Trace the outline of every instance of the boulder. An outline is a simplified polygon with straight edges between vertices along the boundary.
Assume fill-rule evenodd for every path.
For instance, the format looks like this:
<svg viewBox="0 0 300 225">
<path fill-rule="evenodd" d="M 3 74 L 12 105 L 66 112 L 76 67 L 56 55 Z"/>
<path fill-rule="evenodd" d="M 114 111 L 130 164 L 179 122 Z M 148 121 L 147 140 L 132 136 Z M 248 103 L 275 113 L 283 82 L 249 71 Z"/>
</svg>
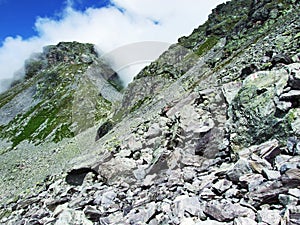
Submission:
<svg viewBox="0 0 300 225">
<path fill-rule="evenodd" d="M 239 204 L 234 204 L 226 200 L 222 201 L 224 202 L 220 202 L 216 200 L 214 200 L 207 203 L 204 210 L 205 214 L 221 222 L 224 222 L 234 220 L 234 219 L 242 216 L 246 217 L 247 216 L 250 218 L 254 219 L 255 217 L 255 213 L 250 209 L 246 207 L 244 207 Z"/>
<path fill-rule="evenodd" d="M 232 169 L 228 170 L 227 175 L 228 179 L 234 182 L 238 182 L 240 177 L 243 175 L 253 172 L 252 171 L 248 161 L 244 159 L 239 159 L 235 164 Z"/>
<path fill-rule="evenodd" d="M 279 225 L 281 220 L 280 211 L 278 210 L 272 210 L 265 209 L 258 211 L 258 221 L 266 223 L 270 225 Z"/>
</svg>

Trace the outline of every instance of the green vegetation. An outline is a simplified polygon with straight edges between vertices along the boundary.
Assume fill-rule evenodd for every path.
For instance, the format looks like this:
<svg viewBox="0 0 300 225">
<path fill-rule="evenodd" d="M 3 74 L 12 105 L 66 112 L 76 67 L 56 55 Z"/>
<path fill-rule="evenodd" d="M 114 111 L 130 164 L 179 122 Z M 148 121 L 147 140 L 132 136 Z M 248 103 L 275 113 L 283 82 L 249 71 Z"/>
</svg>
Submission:
<svg viewBox="0 0 300 225">
<path fill-rule="evenodd" d="M 195 52 L 198 56 L 201 56 L 206 53 L 218 43 L 219 39 L 217 36 L 211 36 L 209 37 L 205 40 L 203 44 L 201 44 Z"/>
<path fill-rule="evenodd" d="M 130 110 L 130 114 L 131 113 L 135 111 L 141 107 L 145 102 L 150 100 L 151 98 L 147 96 L 148 97 L 144 97 L 144 98 L 139 100 Z"/>
<path fill-rule="evenodd" d="M 34 98 L 41 101 L 25 113 L 17 115 L 9 124 L 0 127 L 1 129 L 0 137 L 5 138 L 12 142 L 12 147 L 15 147 L 23 141 L 27 140 L 32 143 L 39 144 L 48 141 L 58 142 L 65 138 L 70 138 L 75 136 L 74 127 L 71 126 L 73 122 L 78 122 L 81 130 L 82 131 L 95 124 L 95 122 L 106 118 L 111 108 L 111 102 L 98 95 L 98 90 L 91 81 L 85 81 L 85 76 L 81 75 L 88 69 L 88 64 L 82 63 L 67 64 L 63 62 L 55 64 L 44 70 L 40 70 L 42 62 L 36 61 L 28 64 L 27 69 L 27 80 L 21 85 L 17 85 L 6 93 L 2 94 L 0 101 L 0 107 L 12 100 L 17 95 L 31 86 L 36 85 L 36 92 Z M 94 105 L 87 107 L 80 104 L 81 98 L 85 96 L 90 96 L 84 101 L 88 102 L 92 101 Z M 80 111 L 81 121 L 74 121 L 79 118 L 74 115 L 74 110 Z"/>
</svg>

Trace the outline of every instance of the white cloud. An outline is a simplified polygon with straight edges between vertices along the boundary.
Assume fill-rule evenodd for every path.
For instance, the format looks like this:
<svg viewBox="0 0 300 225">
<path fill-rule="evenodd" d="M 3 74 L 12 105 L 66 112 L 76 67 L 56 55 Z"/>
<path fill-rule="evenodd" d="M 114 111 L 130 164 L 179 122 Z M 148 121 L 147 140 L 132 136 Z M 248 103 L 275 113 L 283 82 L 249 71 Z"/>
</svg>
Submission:
<svg viewBox="0 0 300 225">
<path fill-rule="evenodd" d="M 38 35 L 26 40 L 19 36 L 6 38 L 0 50 L 0 91 L 4 89 L 6 81 L 13 78 L 14 72 L 22 67 L 25 60 L 34 52 L 41 51 L 43 46 L 51 44 L 55 44 L 61 41 L 74 41 L 95 43 L 104 54 L 122 46 L 134 43 L 151 41 L 165 43 L 175 43 L 179 37 L 191 33 L 193 29 L 205 21 L 212 8 L 225 1 L 223 0 L 209 0 L 211 1 L 198 0 L 111 0 L 112 4 L 108 7 L 104 8 L 90 8 L 83 12 L 72 9 L 72 1 L 69 1 L 59 20 L 48 18 L 38 18 L 35 25 Z M 151 55 L 152 59 L 158 56 L 165 48 L 158 48 L 156 54 Z M 126 68 L 131 73 L 135 73 L 133 68 L 141 69 L 136 65 L 132 68 Z M 127 82 L 132 78 L 126 78 Z M 133 54 L 131 51 L 127 54 Z"/>
</svg>

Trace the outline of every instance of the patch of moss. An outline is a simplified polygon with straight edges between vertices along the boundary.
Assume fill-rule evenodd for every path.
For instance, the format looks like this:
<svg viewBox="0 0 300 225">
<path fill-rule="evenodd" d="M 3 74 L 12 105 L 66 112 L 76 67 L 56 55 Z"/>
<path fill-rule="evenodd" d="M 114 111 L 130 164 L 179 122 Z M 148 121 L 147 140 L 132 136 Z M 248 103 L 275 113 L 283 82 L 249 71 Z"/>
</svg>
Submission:
<svg viewBox="0 0 300 225">
<path fill-rule="evenodd" d="M 73 136 L 69 128 L 67 130 L 66 124 L 71 125 L 70 116 L 72 104 L 72 91 L 66 97 L 60 97 L 60 101 L 50 100 L 46 100 L 41 102 L 26 112 L 25 114 L 16 116 L 8 125 L 0 127 L 2 131 L 0 136 L 6 138 L 12 142 L 12 146 L 15 147 L 24 140 L 28 140 L 34 143 L 38 143 L 45 140 L 53 131 L 55 131 L 54 137 L 55 135 L 54 141 L 58 141 L 62 139 L 63 136 L 68 137 Z M 62 128 L 54 130 L 60 126 L 61 124 Z M 57 97 L 59 100 L 59 96 L 54 96 Z"/>
<path fill-rule="evenodd" d="M 130 114 L 131 113 L 135 111 L 141 107 L 145 102 L 151 99 L 151 98 L 147 96 L 147 97 L 144 98 L 139 100 L 130 110 Z"/>
<path fill-rule="evenodd" d="M 12 211 L 7 209 L 6 209 L 1 212 L 0 213 L 0 220 L 6 217 L 6 218 L 10 216 L 12 213 Z"/>
<path fill-rule="evenodd" d="M 217 36 L 211 36 L 209 37 L 205 40 L 203 44 L 201 44 L 195 52 L 196 55 L 201 56 L 206 53 L 218 43 L 219 39 Z"/>
</svg>

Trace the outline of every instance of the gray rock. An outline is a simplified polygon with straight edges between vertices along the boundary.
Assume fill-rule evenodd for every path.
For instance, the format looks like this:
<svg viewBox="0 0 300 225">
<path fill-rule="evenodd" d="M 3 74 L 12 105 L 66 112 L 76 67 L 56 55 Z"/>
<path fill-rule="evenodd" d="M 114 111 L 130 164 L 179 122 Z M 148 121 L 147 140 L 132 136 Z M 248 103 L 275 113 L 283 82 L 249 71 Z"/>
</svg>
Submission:
<svg viewBox="0 0 300 225">
<path fill-rule="evenodd" d="M 229 199 L 229 198 L 232 199 L 237 196 L 238 196 L 240 192 L 237 188 L 234 187 L 230 189 L 225 192 L 225 197 Z"/>
<path fill-rule="evenodd" d="M 300 90 L 290 90 L 289 92 L 285 93 L 280 96 L 280 100 L 289 101 L 291 101 L 300 97 Z"/>
<path fill-rule="evenodd" d="M 269 180 L 276 180 L 280 178 L 281 176 L 280 172 L 279 171 L 271 170 L 264 168 L 262 172 L 263 175 Z"/>
<path fill-rule="evenodd" d="M 292 157 L 293 156 L 285 155 L 278 155 L 275 159 L 275 165 L 277 169 L 280 169 L 281 167 L 285 167 L 285 172 L 286 170 L 286 169 L 295 168 L 298 166 L 292 167 L 287 166 L 287 164 L 291 164 L 289 162 L 291 161 Z"/>
<path fill-rule="evenodd" d="M 267 161 L 266 160 L 261 158 L 255 154 L 252 154 L 251 156 L 251 160 L 249 160 L 249 163 L 252 169 L 258 173 L 262 173 L 264 169 L 268 169 L 271 170 L 272 168 L 271 164 Z"/>
<path fill-rule="evenodd" d="M 286 112 L 290 109 L 292 108 L 292 103 L 290 102 L 285 101 L 281 101 L 277 98 L 275 98 L 274 101 L 276 105 L 276 107 L 280 110 L 284 112 Z"/>
<path fill-rule="evenodd" d="M 143 182 L 143 186 L 148 186 L 146 187 L 151 186 L 154 184 L 154 179 L 158 176 L 155 174 L 151 174 L 153 175 L 147 175 L 144 180 Z"/>
<path fill-rule="evenodd" d="M 298 108 L 294 109 L 293 108 L 293 113 L 295 117 L 294 121 L 291 124 L 292 129 L 294 133 L 294 134 L 299 136 L 300 132 L 300 109 Z"/>
<path fill-rule="evenodd" d="M 282 174 L 291 169 L 296 169 L 300 167 L 300 157 L 298 156 L 291 157 L 287 156 L 286 156 L 279 158 L 277 162 L 276 160 L 277 165 L 276 165 L 279 169 Z M 283 161 L 278 161 L 281 160 Z"/>
<path fill-rule="evenodd" d="M 200 193 L 199 195 L 201 199 L 206 199 L 204 200 L 208 199 L 209 200 L 213 199 L 216 195 L 210 188 L 204 188 Z"/>
<path fill-rule="evenodd" d="M 289 214 L 288 217 L 288 221 L 289 221 L 291 225 L 298 225 L 300 220 L 300 206 L 292 206 L 288 207 L 288 210 L 287 210 Z"/>
<path fill-rule="evenodd" d="M 288 137 L 287 144 L 287 149 L 289 154 L 294 155 L 299 155 L 300 153 L 300 144 L 299 140 L 295 139 L 297 138 L 291 137 L 289 139 Z"/>
<path fill-rule="evenodd" d="M 230 139 L 233 151 L 237 152 L 242 149 L 250 146 L 256 143 L 260 143 L 266 141 L 268 141 L 270 136 L 274 136 L 274 133 L 288 135 L 288 129 L 285 130 L 281 129 L 274 130 L 274 128 L 270 126 L 266 126 L 266 124 L 275 123 L 279 120 L 275 117 L 276 107 L 274 101 L 274 97 L 281 94 L 288 81 L 288 75 L 287 71 L 281 70 L 276 72 L 272 71 L 268 72 L 260 71 L 247 76 L 243 81 L 242 87 L 235 98 L 233 100 L 229 109 L 229 119 L 231 134 Z M 261 134 L 257 136 L 258 133 Z"/>
<path fill-rule="evenodd" d="M 281 153 L 280 148 L 279 150 L 279 145 L 278 140 L 274 139 L 269 141 L 268 141 L 260 145 L 251 147 L 250 148 L 253 152 L 257 153 L 257 155 L 264 159 L 265 159 L 270 162 L 272 160 L 278 155 Z"/>
<path fill-rule="evenodd" d="M 98 210 L 94 207 L 90 206 L 86 206 L 83 211 L 86 217 L 90 220 L 94 222 L 98 222 L 101 216 L 101 211 Z"/>
<path fill-rule="evenodd" d="M 167 171 L 168 180 L 167 184 L 168 186 L 172 186 L 183 185 L 184 183 L 182 177 L 181 170 L 179 169 L 175 170 L 173 170 Z"/>
<path fill-rule="evenodd" d="M 244 159 L 239 159 L 235 165 L 234 164 L 233 168 L 228 171 L 227 174 L 228 179 L 234 182 L 238 182 L 240 177 L 245 174 L 253 172 L 252 171 L 248 161 Z"/>
<path fill-rule="evenodd" d="M 270 225 L 279 225 L 279 224 L 281 220 L 280 211 L 276 210 L 273 210 L 263 209 L 259 211 L 258 212 L 258 221 L 260 222 L 264 222 Z"/>
<path fill-rule="evenodd" d="M 36 92 L 36 88 L 35 87 L 31 87 L 29 88 L 24 90 L 17 95 L 10 101 L 2 107 L 0 109 L 0 115 L 1 113 L 0 121 L 0 125 L 5 125 L 9 123 L 17 114 L 23 114 L 32 107 L 36 106 L 41 100 L 39 99 L 34 98 L 35 92 Z"/>
<path fill-rule="evenodd" d="M 233 182 L 226 180 L 228 179 L 224 179 L 220 180 L 211 187 L 218 193 L 221 194 L 228 190 L 230 187 L 231 189 L 232 183 Z"/>
<path fill-rule="evenodd" d="M 295 207 L 298 203 L 298 198 L 290 195 L 280 194 L 278 198 L 280 203 L 285 206 L 289 206 L 288 205 L 292 206 L 293 204 Z"/>
<path fill-rule="evenodd" d="M 257 222 L 254 220 L 250 218 L 246 217 L 237 217 L 239 218 L 235 218 L 234 223 L 234 225 L 257 225 Z"/>
<path fill-rule="evenodd" d="M 226 84 L 225 83 L 222 87 L 222 90 L 228 104 L 231 104 L 233 100 L 239 91 L 242 86 L 242 83 L 240 82 L 231 82 Z"/>
<path fill-rule="evenodd" d="M 118 195 L 114 192 L 116 191 L 109 191 L 104 193 L 103 194 L 101 200 L 101 205 L 108 208 L 109 207 L 113 204 L 114 204 L 114 200 L 117 196 Z"/>
<path fill-rule="evenodd" d="M 226 199 L 223 203 L 218 201 L 214 200 L 209 202 L 208 202 L 205 207 L 204 212 L 211 217 L 221 222 L 224 222 L 232 220 L 239 217 L 244 217 L 248 216 L 248 217 L 253 219 L 255 218 L 255 214 L 251 209 L 244 207 L 239 204 L 233 204 L 227 200 Z"/>
<path fill-rule="evenodd" d="M 194 178 L 196 175 L 195 169 L 191 167 L 184 167 L 182 170 L 183 176 L 183 180 L 186 182 L 192 182 Z"/>
<path fill-rule="evenodd" d="M 69 209 L 68 210 L 64 210 L 63 212 L 59 214 L 58 219 L 55 223 L 55 225 L 69 225 L 73 224 L 88 225 L 93 225 L 93 222 L 87 219 L 82 211 L 78 211 Z"/>
<path fill-rule="evenodd" d="M 157 123 L 155 123 L 151 125 L 148 130 L 145 134 L 144 137 L 147 139 L 152 139 L 157 137 L 161 135 L 162 133 L 162 131 L 159 124 Z"/>
<path fill-rule="evenodd" d="M 291 169 L 287 170 L 283 176 L 282 175 L 282 180 L 283 184 L 287 185 L 289 187 L 294 188 L 299 186 L 300 184 L 300 169 L 296 168 L 295 169 Z"/>
<path fill-rule="evenodd" d="M 264 179 L 262 175 L 260 174 L 244 174 L 246 175 L 242 175 L 239 179 L 240 183 L 244 186 L 242 187 L 248 188 L 249 191 L 253 191 L 254 190 L 262 183 L 263 183 Z"/>
<path fill-rule="evenodd" d="M 103 163 L 98 166 L 98 173 L 104 177 L 110 185 L 111 184 L 112 184 L 125 181 L 131 182 L 131 178 L 133 169 L 136 168 L 136 164 L 134 160 L 133 159 L 123 158 L 116 157 L 111 159 L 107 162 Z"/>
<path fill-rule="evenodd" d="M 155 214 L 157 207 L 156 203 L 152 202 L 147 204 L 146 205 L 145 207 L 141 207 L 131 210 L 125 219 L 128 224 L 141 224 L 149 223 L 149 219 Z"/>
<path fill-rule="evenodd" d="M 183 218 L 185 213 L 186 212 L 193 216 L 197 216 L 202 212 L 200 203 L 198 197 L 190 197 L 185 195 L 183 196 L 177 196 L 174 201 L 176 215 L 180 218 Z"/>
<path fill-rule="evenodd" d="M 145 169 L 141 168 L 139 168 L 135 170 L 134 169 L 133 173 L 136 179 L 138 180 L 142 180 L 146 175 Z"/>
<path fill-rule="evenodd" d="M 300 199 L 300 190 L 297 188 L 293 188 L 295 189 L 289 189 L 288 193 L 293 196 Z"/>
<path fill-rule="evenodd" d="M 204 220 L 206 221 L 201 221 L 196 223 L 195 225 L 229 225 L 229 223 L 220 222 L 213 220 Z"/>
</svg>

